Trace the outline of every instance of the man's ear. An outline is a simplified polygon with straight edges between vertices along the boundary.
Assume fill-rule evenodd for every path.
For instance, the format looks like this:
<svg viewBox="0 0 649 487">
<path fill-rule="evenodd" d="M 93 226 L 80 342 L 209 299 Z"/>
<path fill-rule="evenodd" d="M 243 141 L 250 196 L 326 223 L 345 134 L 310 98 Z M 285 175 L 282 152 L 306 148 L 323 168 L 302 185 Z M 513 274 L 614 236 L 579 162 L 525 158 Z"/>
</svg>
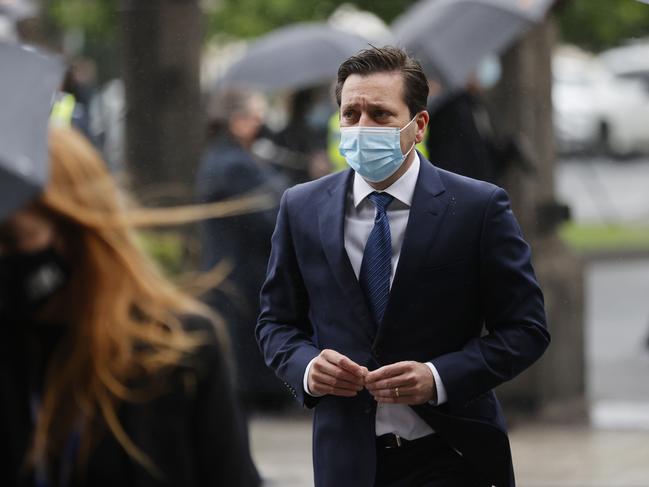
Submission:
<svg viewBox="0 0 649 487">
<path fill-rule="evenodd" d="M 430 118 L 428 113 L 425 109 L 418 114 L 416 120 L 417 130 L 415 138 L 417 144 L 423 141 L 425 136 L 427 126 Z"/>
</svg>

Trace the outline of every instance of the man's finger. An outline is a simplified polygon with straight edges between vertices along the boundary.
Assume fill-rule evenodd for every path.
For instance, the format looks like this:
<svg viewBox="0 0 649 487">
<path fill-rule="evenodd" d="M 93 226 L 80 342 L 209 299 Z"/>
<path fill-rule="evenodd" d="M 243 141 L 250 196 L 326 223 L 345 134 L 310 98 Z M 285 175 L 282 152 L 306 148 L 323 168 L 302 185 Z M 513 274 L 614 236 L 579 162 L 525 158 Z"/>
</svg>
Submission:
<svg viewBox="0 0 649 487">
<path fill-rule="evenodd" d="M 362 379 L 364 378 L 364 372 L 362 367 L 351 360 L 344 356 L 338 361 L 337 365 L 343 369 Z"/>
<path fill-rule="evenodd" d="M 365 387 L 371 392 L 379 390 L 392 390 L 396 387 L 403 388 L 415 386 L 417 383 L 417 378 L 409 373 L 406 373 L 389 378 L 370 383 L 366 383 Z"/>
<path fill-rule="evenodd" d="M 326 386 L 330 386 L 350 390 L 359 391 L 362 389 L 362 385 L 357 383 L 351 382 L 333 377 L 329 375 L 314 371 L 312 374 L 312 379 L 315 384 L 322 384 Z"/>
<path fill-rule="evenodd" d="M 407 362 L 399 362 L 394 364 L 393 364 L 382 367 L 369 373 L 366 378 L 366 385 L 381 380 L 389 378 L 400 375 L 410 369 L 410 364 Z"/>
<path fill-rule="evenodd" d="M 337 379 L 349 382 L 360 385 L 364 385 L 364 381 L 359 377 L 325 360 L 318 360 L 314 362 L 313 369 Z"/>
<path fill-rule="evenodd" d="M 395 388 L 399 388 L 399 392 L 403 391 L 410 390 L 419 386 L 417 381 L 414 377 L 400 375 L 392 379 L 387 379 L 367 385 L 364 387 L 372 394 L 379 392 L 383 393 L 383 392 L 387 393 L 394 392 Z"/>
<path fill-rule="evenodd" d="M 401 387 L 385 389 L 375 390 L 370 392 L 375 399 L 382 398 L 397 397 L 396 392 L 396 388 L 398 391 L 399 397 L 414 396 L 419 394 L 422 392 L 419 387 L 414 386 L 409 387 Z"/>
<path fill-rule="evenodd" d="M 326 395 L 330 395 L 346 397 L 353 397 L 357 395 L 359 391 L 352 390 L 336 387 L 321 383 L 316 383 L 313 388 L 313 392 L 317 394 Z"/>
<path fill-rule="evenodd" d="M 321 354 L 326 360 L 332 364 L 337 366 L 345 370 L 358 377 L 364 377 L 364 368 L 354 362 L 347 357 L 333 350 L 326 350 Z"/>
</svg>

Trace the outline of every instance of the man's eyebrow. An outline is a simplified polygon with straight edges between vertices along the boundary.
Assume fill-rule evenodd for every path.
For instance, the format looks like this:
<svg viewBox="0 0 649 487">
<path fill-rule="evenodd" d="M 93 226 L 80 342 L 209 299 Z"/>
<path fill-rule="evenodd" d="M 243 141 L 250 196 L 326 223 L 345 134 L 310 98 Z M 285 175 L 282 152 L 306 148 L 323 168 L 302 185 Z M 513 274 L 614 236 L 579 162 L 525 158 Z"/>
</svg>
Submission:
<svg viewBox="0 0 649 487">
<path fill-rule="evenodd" d="M 391 106 L 378 102 L 376 103 L 368 103 L 368 106 L 373 109 L 379 109 L 387 111 L 393 111 L 393 109 Z"/>
<path fill-rule="evenodd" d="M 379 102 L 370 102 L 366 105 L 371 109 L 380 109 L 388 111 L 393 111 L 393 108 L 383 103 Z M 346 109 L 359 107 L 360 103 L 358 102 L 349 102 L 341 106 L 341 109 Z"/>
<path fill-rule="evenodd" d="M 341 105 L 341 109 L 354 108 L 360 105 L 359 104 L 358 102 L 346 102 L 348 103 L 344 103 Z"/>
</svg>

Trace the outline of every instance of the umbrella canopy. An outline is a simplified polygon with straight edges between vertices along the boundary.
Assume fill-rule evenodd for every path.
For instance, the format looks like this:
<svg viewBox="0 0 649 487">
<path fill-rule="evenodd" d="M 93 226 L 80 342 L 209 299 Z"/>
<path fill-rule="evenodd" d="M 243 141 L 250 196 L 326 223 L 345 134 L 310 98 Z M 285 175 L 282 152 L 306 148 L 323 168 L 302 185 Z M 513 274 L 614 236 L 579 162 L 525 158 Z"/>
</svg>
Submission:
<svg viewBox="0 0 649 487">
<path fill-rule="evenodd" d="M 323 23 L 302 23 L 275 30 L 257 40 L 240 60 L 234 63 L 219 82 L 217 87 L 232 86 L 242 84 L 269 90 L 280 89 L 294 89 L 312 86 L 330 81 L 335 78 L 339 65 L 347 58 L 368 46 L 368 41 L 361 37 L 337 29 Z"/>
<path fill-rule="evenodd" d="M 47 181 L 47 125 L 54 95 L 61 82 L 64 67 L 58 60 L 16 45 L 0 43 L 0 64 L 2 68 L 0 79 L 0 220 L 38 194 Z"/>
<path fill-rule="evenodd" d="M 413 55 L 419 59 L 428 73 L 439 77 L 446 87 L 454 87 L 463 86 L 471 73 L 485 56 L 503 51 L 516 38 L 536 23 L 542 21 L 554 0 L 422 0 L 394 21 L 393 28 L 396 39 Z"/>
</svg>

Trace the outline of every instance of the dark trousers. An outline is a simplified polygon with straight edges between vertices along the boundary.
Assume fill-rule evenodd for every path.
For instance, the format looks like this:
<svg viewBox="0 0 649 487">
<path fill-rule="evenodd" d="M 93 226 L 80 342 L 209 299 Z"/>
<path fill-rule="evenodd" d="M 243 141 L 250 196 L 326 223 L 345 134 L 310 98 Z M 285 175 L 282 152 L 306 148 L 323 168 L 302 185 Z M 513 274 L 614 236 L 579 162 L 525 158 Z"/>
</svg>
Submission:
<svg viewBox="0 0 649 487">
<path fill-rule="evenodd" d="M 471 466 L 438 435 L 435 434 L 409 442 L 403 442 L 402 446 L 394 448 L 386 448 L 377 443 L 377 471 L 375 487 L 490 487 L 490 483 L 480 479 Z"/>
</svg>

